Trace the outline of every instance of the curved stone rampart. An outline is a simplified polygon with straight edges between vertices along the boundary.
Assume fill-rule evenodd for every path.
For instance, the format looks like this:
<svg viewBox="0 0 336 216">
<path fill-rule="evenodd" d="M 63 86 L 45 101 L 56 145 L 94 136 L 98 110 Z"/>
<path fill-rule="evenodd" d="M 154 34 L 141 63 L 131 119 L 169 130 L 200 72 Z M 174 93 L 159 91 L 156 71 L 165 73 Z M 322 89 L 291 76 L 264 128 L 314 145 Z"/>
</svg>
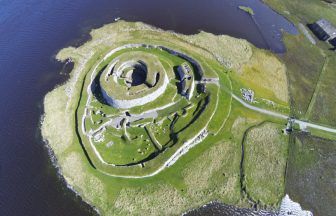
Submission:
<svg viewBox="0 0 336 216">
<path fill-rule="evenodd" d="M 161 95 L 163 94 L 169 82 L 169 80 L 166 73 L 162 73 L 164 74 L 164 80 L 162 85 L 156 90 L 142 97 L 128 100 L 123 100 L 114 98 L 111 96 L 102 88 L 102 94 L 107 103 L 112 106 L 117 108 L 126 109 L 137 106 L 140 106 L 153 101 Z M 170 53 L 170 54 L 178 56 L 190 62 L 195 66 L 200 77 L 203 77 L 203 72 L 202 68 L 197 61 L 187 55 L 182 53 L 160 45 L 137 44 L 127 44 L 116 48 L 110 51 L 104 58 L 104 61 L 115 53 L 124 49 L 145 47 L 143 48 L 156 48 L 164 50 Z M 108 65 L 108 70 L 111 70 L 116 63 L 114 60 L 113 64 Z"/>
<path fill-rule="evenodd" d="M 165 90 L 169 82 L 167 75 L 165 73 L 163 83 L 157 90 L 150 93 L 142 97 L 129 100 L 125 100 L 115 99 L 111 96 L 107 94 L 107 92 L 103 89 L 101 89 L 102 93 L 103 96 L 107 103 L 112 106 L 116 108 L 127 109 L 137 106 L 140 106 L 155 100 L 157 98 L 164 93 Z"/>
<path fill-rule="evenodd" d="M 192 63 L 197 69 L 196 71 L 200 77 L 201 78 L 203 77 L 204 73 L 201 66 L 200 65 L 197 61 L 187 55 L 171 49 L 163 46 L 156 46 L 156 47 L 166 51 L 173 55 L 175 55 Z"/>
</svg>

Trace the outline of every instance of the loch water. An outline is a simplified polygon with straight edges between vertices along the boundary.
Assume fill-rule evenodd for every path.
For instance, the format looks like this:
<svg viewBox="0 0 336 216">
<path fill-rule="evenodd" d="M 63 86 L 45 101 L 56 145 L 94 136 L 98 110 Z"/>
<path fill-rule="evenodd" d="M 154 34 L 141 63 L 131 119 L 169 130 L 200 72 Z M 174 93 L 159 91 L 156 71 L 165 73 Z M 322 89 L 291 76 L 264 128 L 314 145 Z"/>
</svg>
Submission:
<svg viewBox="0 0 336 216">
<path fill-rule="evenodd" d="M 57 175 L 57 169 L 53 164 L 45 144 L 42 140 L 39 129 L 41 117 L 43 113 L 43 97 L 56 86 L 64 82 L 68 77 L 69 67 L 55 61 L 54 57 L 58 50 L 67 46 L 77 46 L 89 39 L 88 33 L 90 29 L 99 27 L 107 23 L 113 22 L 116 17 L 130 21 L 142 21 L 167 30 L 171 30 L 186 34 L 193 34 L 202 30 L 216 34 L 226 34 L 236 37 L 246 39 L 258 47 L 272 50 L 274 52 L 285 52 L 285 48 L 281 40 L 281 34 L 282 30 L 296 35 L 297 31 L 293 25 L 258 0 L 171 0 L 167 1 L 151 0 L 102 0 L 98 1 L 90 0 L 55 1 L 49 0 L 0 0 L 0 155 L 0 215 L 6 216 L 17 215 L 43 215 L 82 216 L 95 214 L 94 210 L 82 201 L 80 197 L 66 187 L 66 183 Z M 238 9 L 238 5 L 252 6 L 256 14 L 253 19 L 245 12 Z"/>
</svg>

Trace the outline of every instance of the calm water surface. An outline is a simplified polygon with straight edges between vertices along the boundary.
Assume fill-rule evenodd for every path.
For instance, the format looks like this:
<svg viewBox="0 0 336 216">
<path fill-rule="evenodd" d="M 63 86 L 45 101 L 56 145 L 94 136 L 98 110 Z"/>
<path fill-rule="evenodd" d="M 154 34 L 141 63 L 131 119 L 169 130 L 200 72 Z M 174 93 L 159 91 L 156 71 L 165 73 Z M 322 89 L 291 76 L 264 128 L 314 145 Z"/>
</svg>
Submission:
<svg viewBox="0 0 336 216">
<path fill-rule="evenodd" d="M 87 33 L 90 29 L 99 27 L 106 23 L 112 22 L 116 17 L 132 21 L 143 21 L 164 29 L 190 34 L 203 30 L 217 34 L 227 34 L 248 40 L 260 48 L 265 48 L 277 52 L 284 52 L 279 29 L 282 28 L 292 33 L 297 33 L 292 25 L 256 0 L 245 1 L 211 0 L 206 1 L 200 0 L 185 1 L 177 0 L 162 1 L 156 0 L 116 0 L 112 1 L 64 0 L 53 1 L 49 0 L 0 0 L 0 160 L 0 215 L 73 215 L 91 215 L 95 212 L 72 192 L 66 188 L 65 184 L 57 175 L 57 171 L 52 164 L 45 146 L 40 137 L 39 128 L 40 117 L 43 112 L 42 103 L 44 95 L 58 84 L 66 80 L 67 76 L 61 73 L 63 65 L 55 62 L 54 57 L 58 50 L 66 46 L 79 44 L 88 38 Z M 255 19 L 257 23 L 247 14 L 237 9 L 240 4 L 249 5 L 255 9 L 256 13 Z"/>
</svg>

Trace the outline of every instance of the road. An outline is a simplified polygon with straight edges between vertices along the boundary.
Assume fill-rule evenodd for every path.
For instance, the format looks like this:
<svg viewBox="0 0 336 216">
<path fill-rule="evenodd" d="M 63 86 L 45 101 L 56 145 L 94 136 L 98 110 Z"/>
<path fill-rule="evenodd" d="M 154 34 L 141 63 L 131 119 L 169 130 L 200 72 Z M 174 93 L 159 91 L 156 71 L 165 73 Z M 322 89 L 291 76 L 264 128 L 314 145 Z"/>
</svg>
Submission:
<svg viewBox="0 0 336 216">
<path fill-rule="evenodd" d="M 304 129 L 308 127 L 317 129 L 333 133 L 336 133 L 336 129 L 327 127 L 320 125 L 307 122 L 295 119 L 294 118 L 294 122 L 299 124 L 301 129 Z"/>
<path fill-rule="evenodd" d="M 273 116 L 279 118 L 285 119 L 289 119 L 290 117 L 279 113 L 256 107 L 248 103 L 247 103 L 237 96 L 232 93 L 231 92 L 232 97 L 237 101 L 243 105 L 245 107 L 258 112 Z M 327 127 L 320 125 L 296 119 L 292 119 L 294 120 L 294 123 L 296 123 L 300 125 L 300 129 L 304 130 L 308 127 L 317 129 L 333 133 L 336 133 L 336 129 Z"/>
</svg>

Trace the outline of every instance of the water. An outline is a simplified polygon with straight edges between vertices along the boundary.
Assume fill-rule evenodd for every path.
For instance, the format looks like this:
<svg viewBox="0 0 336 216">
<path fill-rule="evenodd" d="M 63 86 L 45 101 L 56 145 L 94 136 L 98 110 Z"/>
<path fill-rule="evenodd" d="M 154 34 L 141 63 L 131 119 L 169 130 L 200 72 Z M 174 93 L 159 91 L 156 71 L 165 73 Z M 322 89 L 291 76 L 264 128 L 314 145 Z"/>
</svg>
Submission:
<svg viewBox="0 0 336 216">
<path fill-rule="evenodd" d="M 212 216 L 216 215 L 227 216 L 277 216 L 276 212 L 260 210 L 262 211 L 255 211 L 250 209 L 244 208 L 238 208 L 234 206 L 224 204 L 217 202 L 212 202 L 199 208 L 188 212 L 183 215 L 186 216 L 202 216 L 207 215 Z"/>
<path fill-rule="evenodd" d="M 72 192 L 66 188 L 65 184 L 57 175 L 57 170 L 53 167 L 44 144 L 41 139 L 38 127 L 42 110 L 43 97 L 49 91 L 67 79 L 67 74 L 59 72 L 67 69 L 61 64 L 55 62 L 54 57 L 58 50 L 68 45 L 78 45 L 88 38 L 87 32 L 92 28 L 96 28 L 112 21 L 117 17 L 132 21 L 143 21 L 162 28 L 188 34 L 197 33 L 200 29 L 217 34 L 227 34 L 237 37 L 247 39 L 258 47 L 270 49 L 276 52 L 283 52 L 284 48 L 279 37 L 279 28 L 295 33 L 295 29 L 284 19 L 280 17 L 256 0 L 245 1 L 211 0 L 207 1 L 199 0 L 186 1 L 176 0 L 165 1 L 151 0 L 116 0 L 112 1 L 66 0 L 53 1 L 49 0 L 0 0 L 0 119 L 2 124 L 0 131 L 0 215 L 90 215 L 95 212 Z M 249 15 L 237 9 L 238 4 L 252 4 L 256 12 L 257 25 Z M 273 26 L 264 20 L 272 20 Z"/>
</svg>

